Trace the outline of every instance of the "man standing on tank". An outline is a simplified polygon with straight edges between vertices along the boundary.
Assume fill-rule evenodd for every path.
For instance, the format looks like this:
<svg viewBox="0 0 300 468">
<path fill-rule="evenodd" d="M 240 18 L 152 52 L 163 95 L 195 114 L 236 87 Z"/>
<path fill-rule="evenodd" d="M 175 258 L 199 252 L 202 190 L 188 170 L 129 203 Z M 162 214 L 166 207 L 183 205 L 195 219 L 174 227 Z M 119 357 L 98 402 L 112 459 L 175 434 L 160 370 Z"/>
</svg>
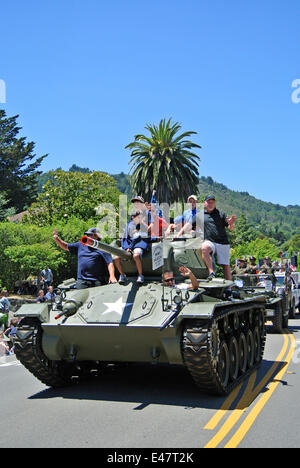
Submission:
<svg viewBox="0 0 300 468">
<path fill-rule="evenodd" d="M 80 242 L 68 243 L 59 238 L 57 228 L 55 228 L 53 232 L 53 238 L 57 245 L 62 249 L 69 252 L 74 255 L 77 255 L 78 263 L 76 289 L 83 289 L 103 285 L 107 283 L 107 275 L 109 278 L 109 283 L 116 283 L 117 281 L 115 277 L 115 270 L 111 254 L 107 253 L 88 246 L 83 246 Z M 100 233 L 96 226 L 83 233 L 87 236 L 95 240 L 101 240 Z"/>
<path fill-rule="evenodd" d="M 207 267 L 209 275 L 207 279 L 212 279 L 216 277 L 213 267 L 212 255 L 215 255 L 218 265 L 222 266 L 225 279 L 231 280 L 232 276 L 230 266 L 230 246 L 226 230 L 227 227 L 232 232 L 237 217 L 233 214 L 230 218 L 226 217 L 225 213 L 217 209 L 214 195 L 209 195 L 205 197 L 204 206 L 204 241 L 202 245 L 202 257 Z M 197 224 L 197 213 L 192 221 L 188 222 L 176 236 L 179 237 L 188 232 Z"/>
<path fill-rule="evenodd" d="M 230 231 L 234 231 L 234 225 L 237 217 L 233 214 L 230 218 L 226 217 L 225 213 L 217 209 L 214 195 L 209 195 L 205 197 L 204 206 L 205 206 L 204 215 L 204 242 L 202 246 L 202 257 L 207 266 L 209 273 L 209 278 L 214 278 L 215 274 L 213 268 L 212 255 L 216 255 L 218 264 L 223 268 L 225 279 L 230 280 L 232 279 L 230 264 L 230 246 L 226 230 L 227 227 Z"/>
</svg>

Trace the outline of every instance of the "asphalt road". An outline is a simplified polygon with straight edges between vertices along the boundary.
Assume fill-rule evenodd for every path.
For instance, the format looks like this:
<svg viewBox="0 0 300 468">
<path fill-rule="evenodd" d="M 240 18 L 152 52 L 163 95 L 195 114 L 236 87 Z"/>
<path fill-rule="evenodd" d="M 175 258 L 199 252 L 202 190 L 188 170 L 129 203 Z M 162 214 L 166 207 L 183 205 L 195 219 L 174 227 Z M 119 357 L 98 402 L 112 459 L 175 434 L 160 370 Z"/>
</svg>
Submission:
<svg viewBox="0 0 300 468">
<path fill-rule="evenodd" d="M 298 430 L 300 418 L 299 396 L 300 388 L 300 319 L 290 320 L 289 330 L 280 335 L 268 333 L 264 358 L 261 368 L 250 377 L 242 386 L 228 397 L 212 397 L 200 394 L 186 371 L 180 367 L 160 366 L 133 366 L 108 372 L 100 378 L 70 387 L 58 390 L 48 388 L 37 380 L 11 356 L 0 358 L 0 383 L 1 387 L 0 410 L 1 420 L 0 447 L 51 447 L 150 448 L 257 447 L 300 447 L 300 438 Z"/>
</svg>

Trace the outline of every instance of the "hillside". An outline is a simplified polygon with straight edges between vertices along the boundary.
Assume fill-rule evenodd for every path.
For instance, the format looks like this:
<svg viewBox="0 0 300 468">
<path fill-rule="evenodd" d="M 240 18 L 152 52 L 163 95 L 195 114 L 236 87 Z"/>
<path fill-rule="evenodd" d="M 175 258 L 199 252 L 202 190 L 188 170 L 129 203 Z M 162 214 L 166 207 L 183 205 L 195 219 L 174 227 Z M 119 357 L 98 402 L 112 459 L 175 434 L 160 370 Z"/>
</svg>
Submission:
<svg viewBox="0 0 300 468">
<path fill-rule="evenodd" d="M 247 218 L 249 223 L 263 231 L 268 235 L 282 231 L 287 238 L 295 234 L 300 234 L 300 206 L 296 205 L 294 206 L 290 205 L 286 207 L 257 199 L 246 192 L 240 192 L 231 190 L 224 185 L 215 181 L 210 177 L 201 177 L 199 180 L 199 188 L 198 195 L 203 199 L 205 195 L 212 193 L 216 196 L 218 207 L 224 211 L 229 215 L 234 213 L 238 217 L 243 213 Z M 117 182 L 117 189 L 131 197 L 132 193 L 129 181 L 129 175 L 122 173 L 113 176 Z"/>
<path fill-rule="evenodd" d="M 217 200 L 218 206 L 228 214 L 234 213 L 238 216 L 244 213 L 250 223 L 261 228 L 266 227 L 271 225 L 275 231 L 282 231 L 288 235 L 300 234 L 300 206 L 296 205 L 294 206 L 290 205 L 286 207 L 268 202 L 262 201 L 252 196 L 247 192 L 239 192 L 231 190 L 224 185 L 215 181 L 210 177 L 201 177 L 199 181 L 199 194 L 214 193 Z"/>
<path fill-rule="evenodd" d="M 212 177 L 201 177 L 199 180 L 199 186 L 198 195 L 203 199 L 206 194 L 211 193 L 215 194 L 218 207 L 224 211 L 229 215 L 234 214 L 239 217 L 242 213 L 246 216 L 250 224 L 261 232 L 270 237 L 274 237 L 283 242 L 296 234 L 300 234 L 300 206 L 296 205 L 283 206 L 260 200 L 246 192 L 233 191 L 224 185 L 213 180 Z M 122 172 L 118 174 L 109 174 L 116 180 L 118 189 L 129 197 L 133 195 L 128 175 Z M 49 177 L 48 172 L 39 176 L 39 190 Z M 89 172 L 89 168 L 83 168 L 73 165 L 69 171 L 75 171 Z"/>
</svg>

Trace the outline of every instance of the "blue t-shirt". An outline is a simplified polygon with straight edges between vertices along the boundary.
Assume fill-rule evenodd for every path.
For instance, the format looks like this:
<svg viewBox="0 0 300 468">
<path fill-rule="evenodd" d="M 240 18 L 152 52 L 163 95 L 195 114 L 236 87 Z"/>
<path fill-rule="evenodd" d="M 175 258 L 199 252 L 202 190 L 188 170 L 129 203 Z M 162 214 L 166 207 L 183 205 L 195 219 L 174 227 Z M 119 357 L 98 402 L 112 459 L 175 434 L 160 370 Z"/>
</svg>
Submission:
<svg viewBox="0 0 300 468">
<path fill-rule="evenodd" d="M 68 248 L 71 254 L 77 255 L 78 261 L 77 279 L 93 281 L 99 280 L 99 281 L 103 282 L 108 275 L 107 263 L 108 264 L 112 263 L 112 256 L 106 252 L 100 251 L 90 247 L 82 245 L 81 242 L 79 242 L 68 244 Z"/>
<path fill-rule="evenodd" d="M 174 219 L 174 223 L 177 224 L 181 224 L 188 223 L 192 222 L 193 217 L 200 211 L 195 208 L 193 210 L 189 209 L 185 211 L 184 212 L 182 216 L 179 216 Z"/>
</svg>

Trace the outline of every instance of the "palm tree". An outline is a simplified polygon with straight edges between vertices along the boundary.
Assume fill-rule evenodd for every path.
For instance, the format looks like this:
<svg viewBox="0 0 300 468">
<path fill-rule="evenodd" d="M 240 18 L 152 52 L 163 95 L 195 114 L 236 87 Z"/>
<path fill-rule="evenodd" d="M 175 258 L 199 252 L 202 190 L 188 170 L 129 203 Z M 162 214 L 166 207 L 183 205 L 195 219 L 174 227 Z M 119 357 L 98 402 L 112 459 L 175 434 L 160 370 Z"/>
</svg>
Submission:
<svg viewBox="0 0 300 468">
<path fill-rule="evenodd" d="M 131 150 L 131 159 L 129 163 L 132 167 L 131 182 L 133 190 L 136 194 L 144 196 L 145 199 L 150 200 L 153 189 L 156 189 L 157 194 L 157 198 L 160 203 L 166 203 L 170 204 L 176 201 L 185 201 L 187 196 L 198 191 L 198 164 L 200 160 L 199 156 L 190 150 L 202 147 L 186 139 L 197 132 L 191 131 L 177 135 L 181 127 L 179 123 L 172 124 L 170 118 L 166 123 L 166 119 L 161 119 L 159 126 L 147 124 L 145 128 L 150 132 L 150 137 L 140 134 L 135 136 L 135 140 L 125 147 Z"/>
</svg>

